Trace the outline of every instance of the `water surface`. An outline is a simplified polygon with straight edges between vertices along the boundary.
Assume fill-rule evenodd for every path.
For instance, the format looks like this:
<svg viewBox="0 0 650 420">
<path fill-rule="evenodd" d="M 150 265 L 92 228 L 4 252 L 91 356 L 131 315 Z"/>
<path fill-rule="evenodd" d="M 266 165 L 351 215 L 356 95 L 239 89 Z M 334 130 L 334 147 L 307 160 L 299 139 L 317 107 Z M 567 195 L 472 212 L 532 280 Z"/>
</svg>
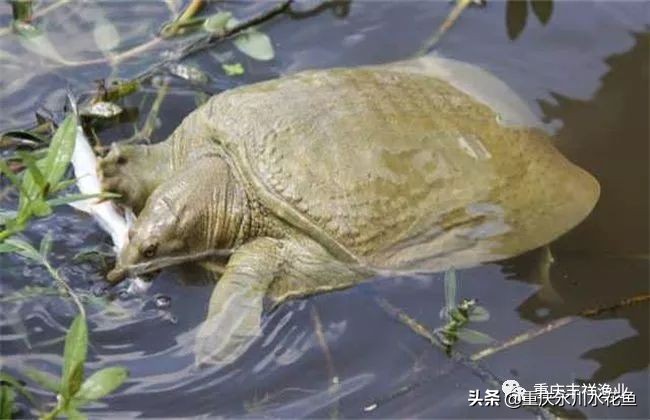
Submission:
<svg viewBox="0 0 650 420">
<path fill-rule="evenodd" d="M 117 299 L 105 310 L 100 302 L 90 307 L 90 371 L 118 363 L 130 369 L 130 379 L 117 393 L 90 407 L 91 417 L 238 416 L 315 417 L 534 417 L 532 412 L 501 407 L 468 407 L 468 390 L 491 387 L 470 369 L 458 364 L 380 309 L 377 298 L 385 299 L 431 329 L 443 324 L 438 314 L 445 300 L 441 273 L 422 278 L 380 279 L 351 289 L 287 303 L 269 316 L 263 336 L 240 360 L 224 369 L 194 369 L 191 350 L 196 329 L 204 315 L 211 288 L 199 270 L 177 269 L 161 274 L 146 295 Z M 459 271 L 459 296 L 478 299 L 490 312 L 490 321 L 472 326 L 500 341 L 526 330 L 594 306 L 611 304 L 648 291 L 648 114 L 649 15 L 647 2 L 556 2 L 550 22 L 544 26 L 530 15 L 520 36 L 514 41 L 507 36 L 505 2 L 491 1 L 486 9 L 469 9 L 438 46 L 436 53 L 470 62 L 490 70 L 518 91 L 536 113 L 557 128 L 557 145 L 569 158 L 595 175 L 602 187 L 602 196 L 592 215 L 574 230 L 549 246 L 555 260 L 545 277 L 545 250 L 537 250 L 514 259 Z M 383 63 L 411 56 L 451 10 L 447 1 L 353 1 L 346 15 L 329 10 L 301 20 L 281 17 L 262 26 L 275 43 L 276 57 L 270 62 L 255 61 L 237 52 L 229 41 L 184 61 L 200 66 L 211 78 L 209 85 L 195 85 L 162 73 L 139 93 L 125 99 L 121 105 L 139 109 L 135 123 L 142 126 L 161 83 L 171 83 L 149 140 L 161 141 L 209 94 L 303 69 Z M 515 379 L 527 389 L 541 382 L 567 384 L 579 381 L 627 385 L 637 396 L 636 408 L 579 407 L 569 411 L 575 416 L 648 418 L 649 310 L 645 303 L 594 318 L 581 318 L 566 326 L 482 360 L 484 367 L 502 379 Z M 39 107 L 60 111 L 65 88 L 72 85 L 77 92 L 92 91 L 96 78 L 130 78 L 156 63 L 183 40 L 164 41 L 113 69 L 105 64 L 58 65 L 22 47 L 14 34 L 4 32 L 0 38 L 0 131 L 30 126 Z M 20 257 L 0 255 L 1 340 L 2 367 L 18 377 L 26 365 L 57 373 L 61 366 L 62 338 L 76 311 L 65 299 L 38 296 L 17 300 L 12 299 L 28 285 L 53 285 L 45 269 Z M 35 20 L 65 60 L 79 62 L 103 58 L 90 33 L 99 19 L 110 19 L 120 31 L 120 52 L 150 40 L 171 14 L 164 2 L 80 2 L 60 7 Z M 91 218 L 64 207 L 55 214 L 32 224 L 25 235 L 36 244 L 48 230 L 55 239 L 52 260 L 78 291 L 90 291 L 102 282 L 103 272 L 99 263 L 77 263 L 71 258 L 85 248 L 109 242 Z M 133 135 L 133 120 L 97 132 L 104 145 Z M 271 5 L 267 2 L 229 2 L 223 5 L 241 19 Z M 224 55 L 243 64 L 247 72 L 241 77 L 225 76 L 217 60 Z M 9 25 L 12 11 L 8 3 L 0 3 L 0 27 Z M 16 193 L 8 191 L 0 196 L 2 209 L 16 206 Z M 165 310 L 156 308 L 155 297 L 170 296 L 173 304 Z M 328 350 L 319 343 L 314 317 L 319 317 Z M 461 343 L 456 350 L 473 355 L 481 346 Z M 46 404 L 53 396 L 33 389 Z M 391 397 L 405 385 L 410 391 Z M 378 401 L 372 412 L 363 409 Z M 315 2 L 300 2 L 306 8 Z"/>
</svg>

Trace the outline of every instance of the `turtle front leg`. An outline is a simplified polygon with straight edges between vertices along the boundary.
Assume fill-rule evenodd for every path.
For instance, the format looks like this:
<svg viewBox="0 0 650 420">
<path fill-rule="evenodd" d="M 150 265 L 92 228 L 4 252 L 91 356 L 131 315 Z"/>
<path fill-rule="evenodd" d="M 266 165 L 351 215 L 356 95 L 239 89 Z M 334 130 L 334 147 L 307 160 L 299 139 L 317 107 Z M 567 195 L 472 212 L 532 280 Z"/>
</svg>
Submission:
<svg viewBox="0 0 650 420">
<path fill-rule="evenodd" d="M 265 298 L 270 298 L 273 304 L 277 304 L 286 299 L 351 286 L 364 277 L 363 273 L 352 269 L 337 261 L 317 244 L 293 239 L 277 239 L 262 237 L 253 240 L 238 248 L 231 257 L 223 273 L 212 294 L 206 319 L 199 329 L 196 340 L 195 353 L 197 364 L 226 365 L 233 362 L 244 353 L 261 333 L 261 329 Z"/>
<path fill-rule="evenodd" d="M 142 210 L 148 197 L 159 185 L 170 177 L 172 172 L 170 145 L 166 142 L 150 146 L 140 145 L 113 145 L 109 153 L 99 161 L 99 173 L 102 184 L 102 190 L 119 194 L 121 195 L 120 201 L 133 209 L 136 215 Z"/>
</svg>

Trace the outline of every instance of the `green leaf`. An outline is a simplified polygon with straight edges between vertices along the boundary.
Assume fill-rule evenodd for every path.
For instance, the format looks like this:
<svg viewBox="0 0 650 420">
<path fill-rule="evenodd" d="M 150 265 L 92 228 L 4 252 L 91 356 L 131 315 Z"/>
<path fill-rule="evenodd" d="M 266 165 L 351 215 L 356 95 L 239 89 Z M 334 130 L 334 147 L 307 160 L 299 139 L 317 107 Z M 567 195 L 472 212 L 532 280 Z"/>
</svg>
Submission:
<svg viewBox="0 0 650 420">
<path fill-rule="evenodd" d="M 83 377 L 83 366 L 85 362 L 87 354 L 88 336 L 86 320 L 82 315 L 78 315 L 72 323 L 66 337 L 64 351 L 64 357 L 62 373 L 62 386 L 61 393 L 66 400 L 69 400 L 76 392 L 80 388 Z"/>
<path fill-rule="evenodd" d="M 208 17 L 204 22 L 204 28 L 207 32 L 216 33 L 223 33 L 226 29 L 226 25 L 231 18 L 233 13 L 222 11 Z"/>
<path fill-rule="evenodd" d="M 50 193 L 54 193 L 65 189 L 75 184 L 76 184 L 76 179 L 67 179 L 60 181 L 57 185 L 53 186 L 50 186 Z"/>
<path fill-rule="evenodd" d="M 521 0 L 508 0 L 506 7 L 506 25 L 508 36 L 512 41 L 519 37 L 526 25 L 528 13 L 528 2 Z"/>
<path fill-rule="evenodd" d="M 17 380 L 12 376 L 4 372 L 0 372 L 0 381 L 6 382 L 8 384 L 12 387 L 22 395 L 28 400 L 29 400 L 32 405 L 36 405 L 36 401 L 31 393 Z"/>
<path fill-rule="evenodd" d="M 13 26 L 14 30 L 19 36 L 20 44 L 26 49 L 45 58 L 66 65 L 69 64 L 58 52 L 54 46 L 44 34 L 41 30 L 28 23 L 15 22 Z"/>
<path fill-rule="evenodd" d="M 262 61 L 270 60 L 274 58 L 274 49 L 270 39 L 267 35 L 254 28 L 250 28 L 238 35 L 233 42 L 236 47 L 243 53 L 255 59 Z M 238 19 L 232 17 L 226 24 L 226 29 L 232 29 L 240 23 Z"/>
<path fill-rule="evenodd" d="M 23 371 L 24 375 L 39 385 L 43 388 L 57 394 L 60 392 L 61 386 L 59 379 L 54 375 L 47 372 L 40 371 L 32 368 L 28 368 Z"/>
<path fill-rule="evenodd" d="M 29 207 L 32 214 L 38 217 L 44 217 L 49 215 L 53 212 L 51 208 L 47 202 L 39 198 L 34 200 L 29 203 Z"/>
<path fill-rule="evenodd" d="M 482 322 L 487 321 L 491 318 L 490 317 L 489 311 L 485 308 L 481 306 L 475 306 L 470 309 L 469 316 L 469 320 L 475 322 Z"/>
<path fill-rule="evenodd" d="M 223 65 L 222 63 L 222 68 L 226 74 L 226 75 L 231 76 L 235 76 L 244 74 L 245 70 L 241 63 L 237 63 L 231 64 L 224 63 Z"/>
<path fill-rule="evenodd" d="M 54 135 L 50 144 L 43 169 L 47 182 L 51 185 L 57 185 L 65 173 L 69 164 L 75 145 L 77 122 L 77 117 L 72 113 L 67 116 Z"/>
<path fill-rule="evenodd" d="M 533 12 L 541 23 L 545 25 L 549 22 L 553 12 L 553 0 L 531 0 L 531 4 Z"/>
<path fill-rule="evenodd" d="M 79 390 L 83 382 L 84 374 L 84 363 L 77 363 L 72 370 L 72 373 L 68 382 L 65 384 L 67 389 L 66 394 L 69 398 L 73 398 Z"/>
<path fill-rule="evenodd" d="M 262 61 L 267 61 L 274 58 L 274 49 L 270 39 L 267 35 L 255 29 L 248 29 L 236 37 L 233 41 L 234 45 L 243 53 L 254 59 Z"/>
<path fill-rule="evenodd" d="M 45 259 L 50 252 L 52 247 L 52 237 L 51 232 L 47 232 L 42 239 L 40 244 L 39 251 L 40 255 Z"/>
<path fill-rule="evenodd" d="M 2 137 L 9 137 L 23 139 L 33 141 L 36 145 L 40 144 L 41 145 L 48 145 L 48 140 L 44 137 L 37 133 L 32 131 L 18 130 L 11 130 L 6 132 L 2 133 Z"/>
<path fill-rule="evenodd" d="M 471 344 L 489 344 L 495 341 L 494 339 L 486 334 L 482 333 L 478 331 L 466 328 L 464 328 L 457 332 L 457 337 L 461 340 Z"/>
<path fill-rule="evenodd" d="M 93 32 L 95 43 L 99 49 L 105 53 L 114 49 L 120 44 L 120 36 L 114 25 L 108 20 L 102 18 L 96 22 Z"/>
<path fill-rule="evenodd" d="M 37 250 L 33 246 L 27 242 L 17 238 L 9 238 L 4 241 L 4 244 L 15 247 L 17 253 L 24 257 L 31 259 L 35 261 L 41 261 L 41 257 Z"/>
<path fill-rule="evenodd" d="M 74 148 L 76 133 L 76 127 L 77 121 L 76 116 L 70 114 L 65 119 L 54 135 L 49 146 L 46 156 L 36 163 L 45 179 L 46 185 L 52 186 L 56 186 L 64 175 L 70 161 Z M 51 208 L 44 202 L 40 199 L 45 198 L 47 191 L 39 187 L 31 172 L 28 172 L 24 177 L 21 186 L 21 195 L 19 201 L 19 211 L 22 212 L 29 210 L 34 214 L 38 216 L 43 216 L 51 213 Z M 36 204 L 32 204 L 35 200 Z"/>
<path fill-rule="evenodd" d="M 47 182 L 40 169 L 37 164 L 36 159 L 31 155 L 22 151 L 19 151 L 18 154 L 21 158 L 22 162 L 26 167 L 28 172 L 31 176 L 38 187 L 44 192 L 47 188 Z"/>
<path fill-rule="evenodd" d="M 125 381 L 128 376 L 128 369 L 121 367 L 109 367 L 96 372 L 89 377 L 82 385 L 75 397 L 76 399 L 89 401 L 99 399 L 111 393 L 115 390 Z"/>
<path fill-rule="evenodd" d="M 0 254 L 4 253 L 15 252 L 19 249 L 14 246 L 5 242 L 1 242 L 3 243 L 0 243 Z"/>
<path fill-rule="evenodd" d="M 15 398 L 15 394 L 14 390 L 10 387 L 5 385 L 0 385 L 0 419 L 10 419 L 12 418 L 14 402 Z"/>
</svg>

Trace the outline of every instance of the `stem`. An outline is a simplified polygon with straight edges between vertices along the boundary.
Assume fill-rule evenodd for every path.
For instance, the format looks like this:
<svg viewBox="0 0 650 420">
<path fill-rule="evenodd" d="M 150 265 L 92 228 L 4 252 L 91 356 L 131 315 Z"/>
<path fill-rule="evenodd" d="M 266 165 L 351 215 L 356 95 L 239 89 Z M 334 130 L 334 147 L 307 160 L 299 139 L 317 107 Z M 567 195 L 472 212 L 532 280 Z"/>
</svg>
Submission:
<svg viewBox="0 0 650 420">
<path fill-rule="evenodd" d="M 13 20 L 25 23 L 27 23 L 31 21 L 33 14 L 32 8 L 33 4 L 33 0 L 11 0 L 10 3 L 12 7 L 13 16 Z"/>
<path fill-rule="evenodd" d="M 189 19 L 193 17 L 201 11 L 205 4 L 205 0 L 192 0 L 185 10 L 181 14 L 177 20 L 182 22 Z"/>
<path fill-rule="evenodd" d="M 267 21 L 290 10 L 293 0 L 285 0 L 253 17 L 221 33 L 211 34 L 200 40 L 191 44 L 185 46 L 180 49 L 179 53 L 182 58 L 213 45 L 213 43 L 222 41 L 231 37 L 247 29 Z"/>
<path fill-rule="evenodd" d="M 56 418 L 62 410 L 62 408 L 60 402 L 57 402 L 57 405 L 50 412 L 43 414 L 43 416 L 39 419 L 44 420 L 55 420 Z"/>
<path fill-rule="evenodd" d="M 311 304 L 310 312 L 317 340 L 325 358 L 329 381 L 328 392 L 332 395 L 338 391 L 339 387 L 339 382 L 334 365 L 331 353 L 324 334 L 321 320 L 317 309 L 316 304 Z M 330 418 L 339 418 L 339 408 L 340 404 L 337 398 L 330 412 Z"/>
<path fill-rule="evenodd" d="M 63 290 L 72 298 L 80 313 L 85 319 L 86 317 L 85 309 L 82 304 L 80 299 L 73 290 L 54 267 L 52 267 L 48 260 L 44 256 L 41 261 L 51 275 Z"/>
<path fill-rule="evenodd" d="M 180 33 L 185 24 L 201 11 L 205 4 L 205 0 L 192 0 L 179 16 L 176 19 L 169 23 L 164 25 L 161 31 L 160 35 L 165 38 L 169 38 L 176 35 Z"/>
<path fill-rule="evenodd" d="M 158 90 L 155 98 L 152 104 L 142 127 L 138 130 L 136 124 L 134 124 L 135 133 L 130 138 L 120 141 L 119 144 L 129 144 L 140 140 L 144 140 L 148 143 L 151 142 L 150 138 L 153 131 L 158 114 L 163 101 L 169 90 L 169 83 L 165 80 Z"/>
<path fill-rule="evenodd" d="M 500 389 L 503 380 L 481 365 L 476 361 L 458 351 L 448 348 L 442 343 L 438 339 L 429 329 L 423 326 L 400 309 L 392 305 L 386 300 L 382 298 L 376 298 L 375 301 L 385 312 L 410 328 L 413 332 L 427 340 L 433 346 L 442 349 L 449 355 L 452 360 L 468 369 L 485 382 L 496 389 Z M 532 406 L 522 406 L 542 418 L 557 418 L 549 410 L 544 407 Z M 391 394 L 394 396 L 402 395 L 414 389 L 414 387 L 405 387 L 396 393 Z M 369 406 L 378 405 L 378 402 L 375 402 Z M 386 401 L 384 399 L 378 401 Z"/>
<path fill-rule="evenodd" d="M 334 366 L 332 357 L 323 332 L 323 328 L 318 311 L 315 305 L 312 305 L 310 309 L 310 313 L 314 327 L 317 339 L 322 351 L 325 358 L 328 374 L 330 379 L 330 383 L 334 383 L 337 375 Z"/>
<path fill-rule="evenodd" d="M 207 48 L 218 42 L 225 40 L 253 26 L 257 25 L 273 18 L 289 10 L 293 0 L 286 0 L 273 7 L 247 20 L 220 34 L 214 34 L 206 35 L 201 39 L 188 45 L 182 46 L 176 54 L 170 55 L 176 58 L 171 58 L 154 65 L 134 79 L 140 81 L 145 79 L 155 71 L 173 61 L 178 61 L 196 52 Z M 156 37 L 131 49 L 107 58 L 100 58 L 82 61 L 58 63 L 68 67 L 75 67 L 96 64 L 102 64 L 109 63 L 114 66 L 127 59 L 140 54 L 152 48 L 164 40 L 162 37 Z"/>
<path fill-rule="evenodd" d="M 426 54 L 437 44 L 444 35 L 455 23 L 462 13 L 474 0 L 457 0 L 455 6 L 444 21 L 439 27 L 432 37 L 427 40 L 421 49 L 417 52 L 417 56 Z"/>
<path fill-rule="evenodd" d="M 71 0 L 60 0 L 50 5 L 39 9 L 32 13 L 32 20 L 39 17 L 44 15 L 51 11 L 56 9 L 64 5 Z M 8 34 L 12 33 L 12 27 L 10 26 L 8 27 L 0 28 L 0 36 L 4 36 Z"/>
<path fill-rule="evenodd" d="M 644 294 L 624 299 L 617 303 L 612 305 L 593 308 L 584 310 L 577 314 L 563 317 L 552 321 L 541 327 L 537 327 L 515 336 L 499 344 L 484 349 L 472 355 L 470 359 L 474 361 L 478 361 L 501 351 L 515 346 L 552 331 L 569 324 L 582 317 L 588 317 L 592 318 L 607 312 L 611 312 L 616 310 L 622 308 L 645 302 L 650 301 L 650 294 Z"/>
</svg>

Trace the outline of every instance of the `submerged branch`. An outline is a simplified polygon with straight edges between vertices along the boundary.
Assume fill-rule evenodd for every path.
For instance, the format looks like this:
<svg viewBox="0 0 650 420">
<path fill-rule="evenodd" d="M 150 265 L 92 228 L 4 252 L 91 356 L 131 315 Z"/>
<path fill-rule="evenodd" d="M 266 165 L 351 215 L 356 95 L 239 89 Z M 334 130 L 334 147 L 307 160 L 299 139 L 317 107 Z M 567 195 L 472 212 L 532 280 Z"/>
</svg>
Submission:
<svg viewBox="0 0 650 420">
<path fill-rule="evenodd" d="M 468 369 L 485 382 L 496 389 L 500 389 L 503 380 L 471 358 L 460 352 L 449 348 L 439 341 L 435 334 L 427 328 L 401 310 L 382 298 L 377 298 L 376 303 L 389 315 L 405 325 L 415 333 L 425 339 L 433 346 L 445 351 L 453 361 Z M 523 406 L 541 418 L 557 418 L 549 410 L 543 407 L 533 406 Z M 412 386 L 402 387 L 398 391 L 391 394 L 391 399 L 407 393 L 416 388 L 420 384 L 415 384 Z M 366 407 L 365 411 L 370 411 L 378 406 L 380 402 L 386 402 L 386 397 Z"/>
<path fill-rule="evenodd" d="M 326 364 L 327 369 L 330 381 L 334 385 L 337 381 L 337 377 L 332 357 L 323 330 L 323 328 L 318 311 L 315 305 L 312 305 L 310 309 L 310 313 L 314 327 L 315 332 L 317 339 L 322 351 L 325 358 Z"/>
<path fill-rule="evenodd" d="M 75 292 L 73 289 L 61 275 L 58 270 L 51 265 L 47 259 L 43 255 L 41 262 L 53 278 L 63 293 L 64 293 L 70 297 L 78 308 L 79 312 L 85 319 L 86 313 L 80 297 Z"/>
<path fill-rule="evenodd" d="M 324 333 L 322 324 L 316 305 L 312 304 L 310 308 L 310 313 L 317 340 L 325 358 L 329 381 L 329 385 L 328 390 L 329 394 L 333 395 L 339 390 L 339 380 L 334 365 L 331 353 Z M 339 403 L 338 399 L 335 399 L 330 414 L 330 418 L 339 418 Z"/>
<path fill-rule="evenodd" d="M 417 52 L 416 56 L 424 55 L 432 50 L 446 33 L 456 22 L 466 8 L 473 4 L 483 5 L 484 1 L 482 0 L 457 0 L 456 4 L 447 17 L 432 36 L 427 40 L 421 49 Z"/>
<path fill-rule="evenodd" d="M 523 343 L 569 324 L 581 317 L 595 317 L 605 313 L 610 312 L 637 304 L 650 301 L 650 293 L 640 295 L 624 299 L 617 303 L 612 305 L 586 309 L 575 315 L 566 316 L 552 321 L 541 327 L 537 327 L 509 339 L 499 344 L 484 349 L 472 355 L 470 359 L 474 361 L 478 361 L 501 351 Z"/>
</svg>

